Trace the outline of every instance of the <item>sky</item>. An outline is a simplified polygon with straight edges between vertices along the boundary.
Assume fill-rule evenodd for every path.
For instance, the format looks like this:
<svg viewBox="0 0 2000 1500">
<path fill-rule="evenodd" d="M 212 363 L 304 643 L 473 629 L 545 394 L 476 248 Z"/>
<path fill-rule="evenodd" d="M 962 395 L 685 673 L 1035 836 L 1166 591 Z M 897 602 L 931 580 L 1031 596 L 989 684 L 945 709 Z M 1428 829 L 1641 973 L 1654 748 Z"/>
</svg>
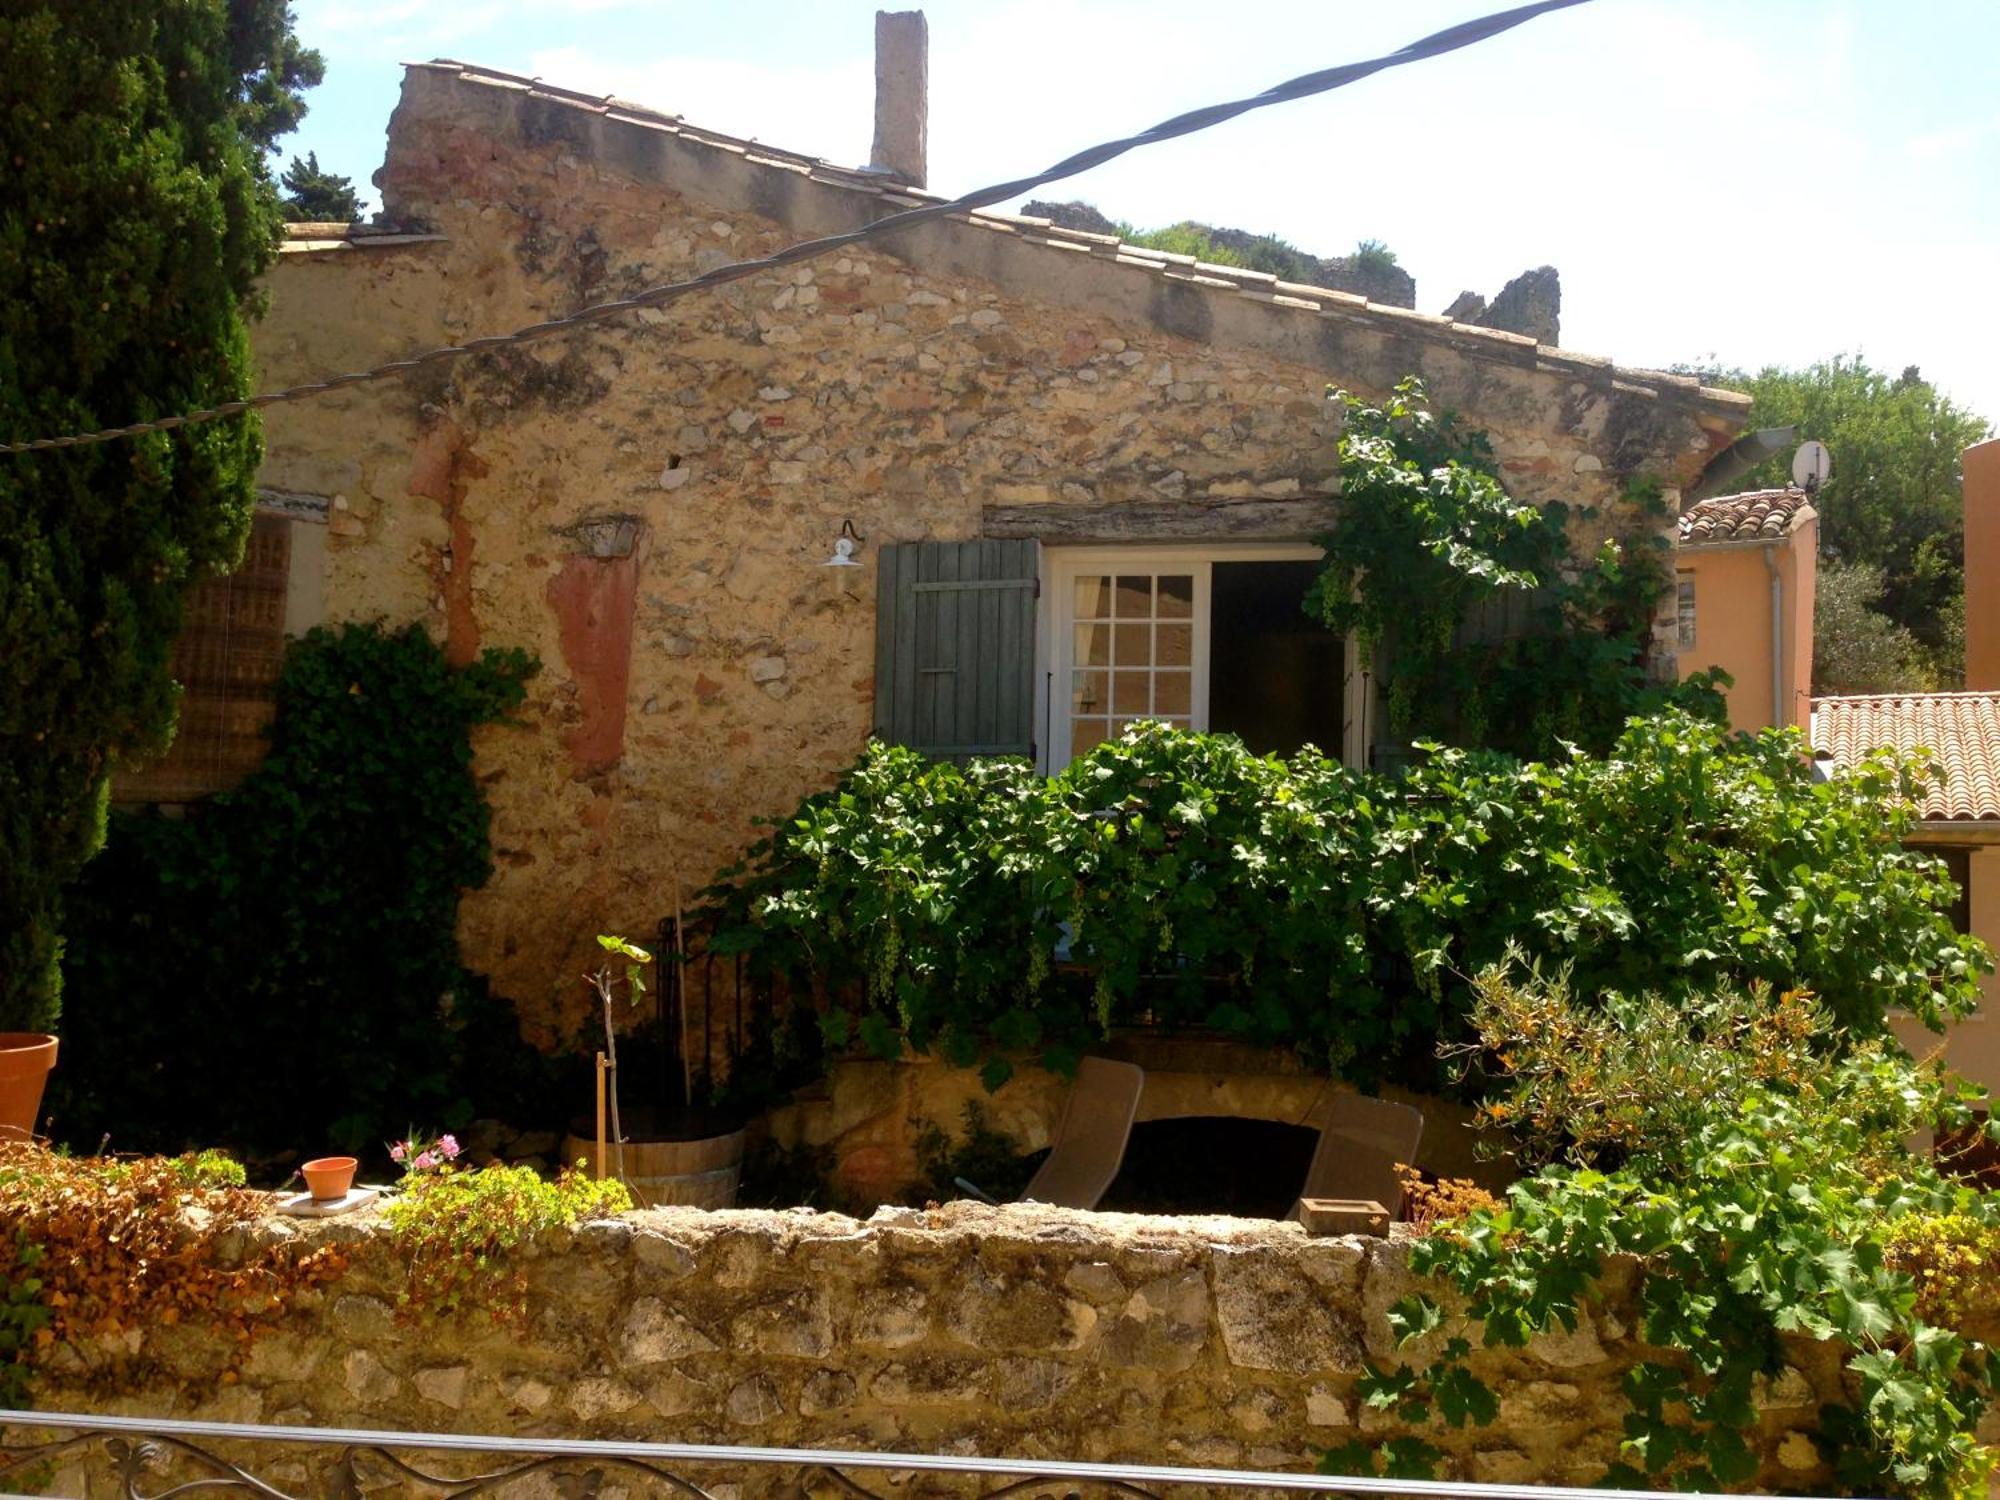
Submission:
<svg viewBox="0 0 2000 1500">
<path fill-rule="evenodd" d="M 1552 263 L 1562 272 L 1562 345 L 1640 367 L 1797 365 L 1855 352 L 1892 373 L 1914 364 L 1952 399 L 2000 425 L 2000 0 L 1593 0 L 1462 51 L 1141 151 L 1046 191 L 1147 228 L 1187 219 L 1273 233 L 1319 256 L 1347 253 L 1362 239 L 1384 241 L 1417 280 L 1417 307 L 1435 313 L 1467 288 L 1490 296 L 1522 269 Z M 328 64 L 302 129 L 282 145 L 354 178 L 369 203 L 405 61 L 449 57 L 643 102 L 706 126 L 853 165 L 866 161 L 872 133 L 872 0 L 295 0 L 298 33 Z M 953 194 L 1017 176 L 1195 106 L 1254 93 L 1301 73 L 1386 51 L 1502 4 L 1500 0 L 930 0 L 930 189 Z"/>
</svg>

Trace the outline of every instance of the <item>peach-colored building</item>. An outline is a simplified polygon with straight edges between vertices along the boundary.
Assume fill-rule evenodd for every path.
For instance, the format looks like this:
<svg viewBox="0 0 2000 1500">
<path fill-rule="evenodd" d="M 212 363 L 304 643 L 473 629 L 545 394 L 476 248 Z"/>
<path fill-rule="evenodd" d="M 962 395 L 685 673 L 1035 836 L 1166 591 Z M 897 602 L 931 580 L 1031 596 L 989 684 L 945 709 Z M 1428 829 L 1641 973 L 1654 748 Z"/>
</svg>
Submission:
<svg viewBox="0 0 2000 1500">
<path fill-rule="evenodd" d="M 1815 699 L 1810 735 L 1816 753 L 1848 765 L 1874 747 L 1925 748 L 1935 755 L 1942 781 L 1925 797 L 1913 846 L 1931 850 L 1945 860 L 1962 893 L 1956 917 L 1960 927 L 2000 950 L 2000 439 L 1967 449 L 1963 462 L 1967 635 L 1965 692 Z M 1987 976 L 1981 1012 L 1950 1029 L 1942 1042 L 1947 1059 L 1963 1076 L 1992 1092 L 2000 1089 L 2000 978 Z M 1937 1050 L 1941 1040 L 1909 1019 L 1896 1026 L 1905 1044 L 1920 1055 Z"/>
<path fill-rule="evenodd" d="M 1787 487 L 1704 499 L 1683 512 L 1679 522 L 1677 560 L 1678 654 L 1681 676 L 1719 666 L 1735 680 L 1727 695 L 1732 728 L 1748 731 L 1775 724 L 1805 727 L 1811 711 L 1812 634 L 1818 527 L 1816 514 L 1805 491 Z"/>
</svg>

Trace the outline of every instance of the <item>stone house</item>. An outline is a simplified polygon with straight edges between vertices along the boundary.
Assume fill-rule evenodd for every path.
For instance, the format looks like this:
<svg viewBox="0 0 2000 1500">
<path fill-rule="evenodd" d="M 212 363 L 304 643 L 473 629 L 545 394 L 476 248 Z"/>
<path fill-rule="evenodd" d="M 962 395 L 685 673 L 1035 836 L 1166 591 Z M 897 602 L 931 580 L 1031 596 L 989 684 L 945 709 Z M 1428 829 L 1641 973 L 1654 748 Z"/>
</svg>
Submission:
<svg viewBox="0 0 2000 1500">
<path fill-rule="evenodd" d="M 941 220 L 860 248 L 495 356 L 456 362 L 269 412 L 260 592 L 243 595 L 267 635 L 322 620 L 424 621 L 462 662 L 488 645 L 526 646 L 542 660 L 523 725 L 482 731 L 476 765 L 495 809 L 496 877 L 462 907 L 463 950 L 545 1039 L 582 1008 L 578 975 L 597 931 L 647 932 L 753 837 L 753 818 L 782 814 L 850 763 L 872 730 L 944 753 L 1016 750 L 1053 766 L 1139 714 L 1240 733 L 1274 749 L 1309 739 L 1366 761 L 1379 734 L 1366 667 L 1351 645 L 1308 628 L 1297 606 L 1336 506 L 1333 384 L 1377 395 L 1412 373 L 1490 439 L 1516 496 L 1583 507 L 1579 540 L 1667 538 L 1674 523 L 1623 498 L 1629 478 L 1686 486 L 1742 427 L 1748 398 L 1481 328 L 1018 217 L 979 213 Z M 389 229 L 307 225 L 284 247 L 255 340 L 263 382 L 286 385 L 537 321 L 924 202 L 920 98 L 888 67 L 877 113 L 890 164 L 856 169 L 703 129 L 676 116 L 451 61 L 410 66 L 379 177 Z M 226 782 L 242 762 L 189 735 L 152 795 L 185 798 Z M 219 672 L 217 735 L 256 736 L 257 671 Z M 1673 671 L 1673 612 L 1659 619 L 1660 667 Z M 844 535 L 859 567 L 823 567 Z"/>
</svg>

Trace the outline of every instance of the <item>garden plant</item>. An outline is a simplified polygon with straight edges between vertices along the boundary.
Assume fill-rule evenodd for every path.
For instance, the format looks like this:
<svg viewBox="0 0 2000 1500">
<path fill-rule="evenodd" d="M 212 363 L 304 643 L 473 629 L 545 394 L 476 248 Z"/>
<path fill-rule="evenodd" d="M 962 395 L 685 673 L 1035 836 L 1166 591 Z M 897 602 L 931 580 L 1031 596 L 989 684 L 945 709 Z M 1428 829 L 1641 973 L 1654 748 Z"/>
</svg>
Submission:
<svg viewBox="0 0 2000 1500">
<path fill-rule="evenodd" d="M 1982 1496 L 1994 1457 L 1974 1436 L 1997 1382 L 1988 1344 L 2000 1204 L 1908 1146 L 1932 1127 L 1973 1128 L 1977 1093 L 1881 1039 L 1853 1040 L 1814 995 L 1759 986 L 1719 989 L 1695 999 L 1580 997 L 1567 977 L 1524 973 L 1518 957 L 1477 980 L 1472 1018 L 1478 1039 L 1452 1052 L 1491 1081 L 1482 1120 L 1505 1147 L 1540 1168 L 1495 1202 L 1433 1220 L 1414 1247 L 1410 1265 L 1437 1288 L 1408 1297 L 1389 1313 L 1409 1358 L 1367 1373 L 1365 1402 L 1403 1430 L 1377 1448 L 1355 1443 L 1327 1455 L 1329 1471 L 1429 1475 L 1440 1453 L 1424 1432 L 1493 1422 L 1500 1398 L 1468 1365 L 1477 1348 L 1523 1347 L 1538 1333 L 1574 1332 L 1598 1313 L 1607 1281 L 1634 1274 L 1644 1355 L 1627 1370 L 1621 1455 L 1601 1482 L 1631 1487 L 1712 1490 L 1756 1481 L 1761 1387 L 1782 1377 L 1806 1340 L 1832 1341 L 1841 1351 L 1847 1396 L 1819 1410 L 1813 1436 L 1823 1458 L 1851 1493 Z"/>
</svg>

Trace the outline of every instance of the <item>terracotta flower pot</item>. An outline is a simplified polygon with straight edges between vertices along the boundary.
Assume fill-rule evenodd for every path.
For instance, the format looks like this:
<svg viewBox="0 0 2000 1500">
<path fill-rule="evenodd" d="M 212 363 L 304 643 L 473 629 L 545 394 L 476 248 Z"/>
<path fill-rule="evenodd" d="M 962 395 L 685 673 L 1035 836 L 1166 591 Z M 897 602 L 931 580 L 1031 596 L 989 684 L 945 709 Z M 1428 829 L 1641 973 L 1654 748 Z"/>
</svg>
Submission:
<svg viewBox="0 0 2000 1500">
<path fill-rule="evenodd" d="M 301 1169 L 311 1195 L 315 1201 L 324 1202 L 334 1201 L 346 1196 L 350 1189 L 357 1166 L 357 1159 L 349 1155 L 316 1159 L 305 1163 Z"/>
<path fill-rule="evenodd" d="M 0 1140 L 32 1140 L 48 1075 L 55 1064 L 58 1044 L 56 1036 L 34 1033 L 0 1032 Z"/>
</svg>

